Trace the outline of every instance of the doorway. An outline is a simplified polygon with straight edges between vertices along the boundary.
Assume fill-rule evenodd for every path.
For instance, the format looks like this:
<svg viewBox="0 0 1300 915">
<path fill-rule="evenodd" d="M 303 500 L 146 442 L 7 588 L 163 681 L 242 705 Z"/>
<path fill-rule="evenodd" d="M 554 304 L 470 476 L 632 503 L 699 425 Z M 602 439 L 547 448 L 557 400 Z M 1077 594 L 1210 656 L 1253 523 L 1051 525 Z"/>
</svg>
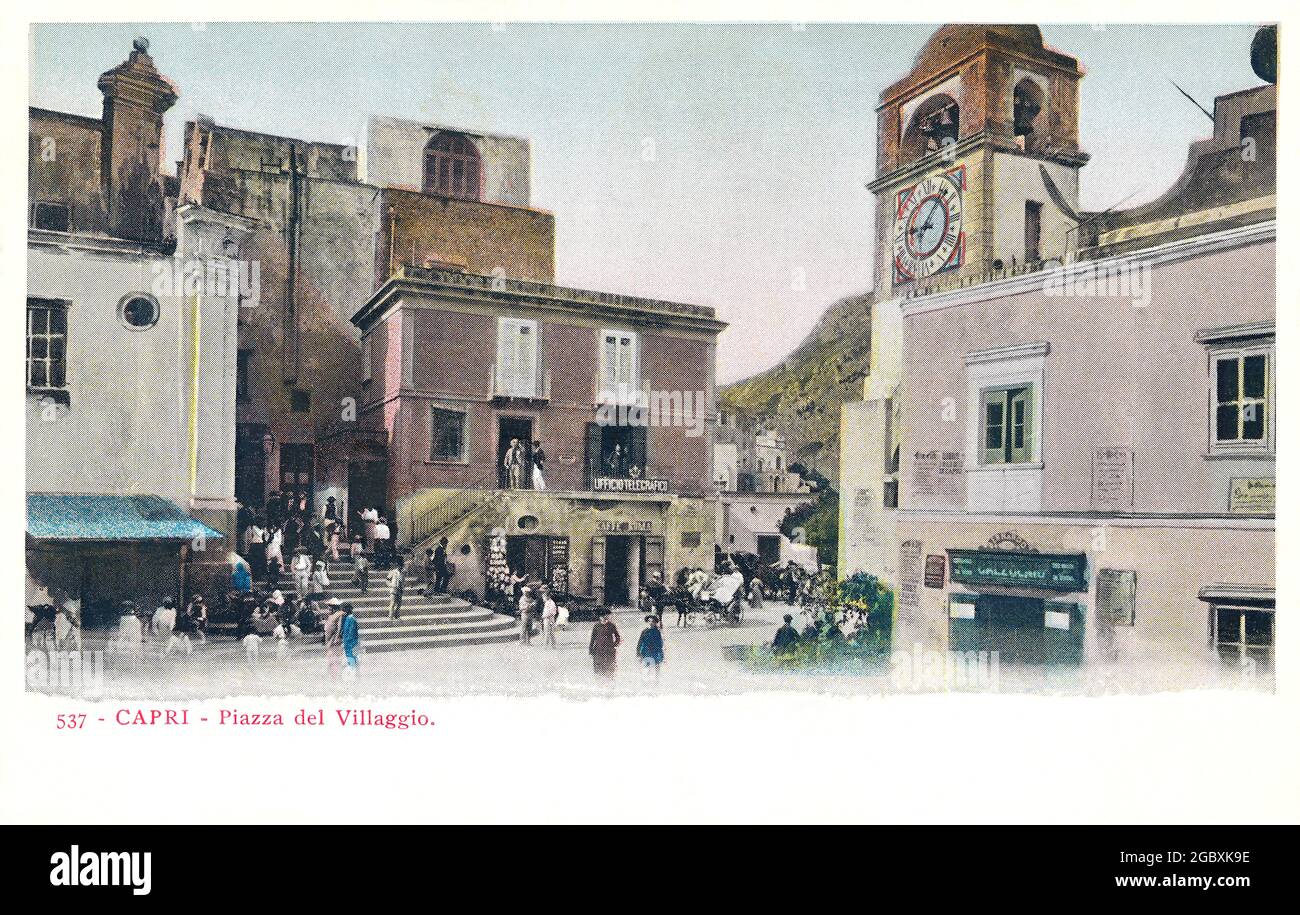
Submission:
<svg viewBox="0 0 1300 915">
<path fill-rule="evenodd" d="M 533 420 L 527 417 L 501 416 L 498 420 L 498 436 L 497 461 L 499 488 L 505 489 L 510 488 L 509 475 L 505 465 L 506 456 L 513 440 L 518 440 L 523 447 L 524 453 L 524 465 L 519 488 L 532 489 L 532 460 Z"/>
<path fill-rule="evenodd" d="M 953 652 L 978 651 L 997 651 L 1001 662 L 1032 665 L 1047 664 L 1080 664 L 1083 657 L 1083 612 L 1077 604 L 1053 602 L 1038 598 L 997 594 L 980 594 L 975 597 L 974 619 L 950 618 L 949 645 Z"/>
<path fill-rule="evenodd" d="M 766 565 L 773 565 L 779 563 L 780 557 L 781 535 L 761 534 L 756 536 L 757 546 L 757 552 L 760 562 Z"/>
<path fill-rule="evenodd" d="M 280 446 L 280 491 L 296 498 L 306 495 L 310 507 L 314 498 L 314 446 L 309 443 L 285 443 Z"/>
<path fill-rule="evenodd" d="M 531 582 L 548 582 L 548 537 L 540 535 L 516 535 L 507 537 L 507 548 L 506 552 L 507 564 L 511 571 L 517 574 L 524 573 Z"/>
<path fill-rule="evenodd" d="M 387 461 L 377 460 L 348 462 L 347 522 L 349 531 L 361 531 L 363 526 L 360 521 L 360 513 L 367 508 L 377 508 L 381 515 L 385 515 Z"/>
<path fill-rule="evenodd" d="M 628 572 L 629 538 L 625 536 L 610 536 L 606 538 L 605 577 L 605 603 L 621 606 L 629 604 L 629 577 Z"/>
</svg>

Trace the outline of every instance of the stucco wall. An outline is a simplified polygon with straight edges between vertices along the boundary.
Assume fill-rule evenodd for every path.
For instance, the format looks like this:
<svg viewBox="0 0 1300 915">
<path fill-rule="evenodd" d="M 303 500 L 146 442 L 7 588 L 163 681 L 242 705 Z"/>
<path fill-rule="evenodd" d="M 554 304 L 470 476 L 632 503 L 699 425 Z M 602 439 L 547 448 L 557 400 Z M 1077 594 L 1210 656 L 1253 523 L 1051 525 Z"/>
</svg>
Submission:
<svg viewBox="0 0 1300 915">
<path fill-rule="evenodd" d="M 1050 342 L 1045 362 L 1042 435 L 1042 511 L 1089 511 L 1094 448 L 1121 446 L 1134 451 L 1134 511 L 1226 514 L 1230 477 L 1273 476 L 1273 458 L 1208 460 L 1208 361 L 1206 348 L 1192 339 L 1196 330 L 1274 319 L 1273 245 L 1270 241 L 1155 267 L 1150 275 L 1151 304 L 1136 308 L 1132 297 L 1069 298 L 1047 295 L 1038 285 L 1018 295 L 912 315 L 906 319 L 903 396 L 906 425 L 899 503 L 905 506 L 913 475 L 913 454 L 934 449 L 965 451 L 967 409 L 965 353 L 1023 343 Z M 945 398 L 952 398 L 955 412 L 944 413 Z"/>
<path fill-rule="evenodd" d="M 431 137 L 440 130 L 449 130 L 465 134 L 477 148 L 482 163 L 481 200 L 521 207 L 530 206 L 530 147 L 528 139 L 463 131 L 455 128 L 383 116 L 372 116 L 368 122 L 361 160 L 361 180 L 380 187 L 422 188 L 424 151 Z"/>
</svg>

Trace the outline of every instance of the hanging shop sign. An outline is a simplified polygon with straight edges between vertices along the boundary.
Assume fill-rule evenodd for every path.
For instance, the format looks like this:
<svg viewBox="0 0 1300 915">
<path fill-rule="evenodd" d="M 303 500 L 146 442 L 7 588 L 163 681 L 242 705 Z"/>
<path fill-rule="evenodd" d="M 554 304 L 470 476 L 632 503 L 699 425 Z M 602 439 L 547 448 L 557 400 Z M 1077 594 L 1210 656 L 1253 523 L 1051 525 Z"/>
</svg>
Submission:
<svg viewBox="0 0 1300 915">
<path fill-rule="evenodd" d="M 950 580 L 961 583 L 1045 588 L 1065 592 L 1087 591 L 1086 554 L 1058 554 L 1017 552 L 1006 550 L 967 550 L 949 549 Z"/>
<path fill-rule="evenodd" d="M 933 589 L 941 589 L 945 586 L 946 563 L 946 557 L 942 555 L 927 555 L 925 559 L 924 576 L 924 586 Z"/>
</svg>

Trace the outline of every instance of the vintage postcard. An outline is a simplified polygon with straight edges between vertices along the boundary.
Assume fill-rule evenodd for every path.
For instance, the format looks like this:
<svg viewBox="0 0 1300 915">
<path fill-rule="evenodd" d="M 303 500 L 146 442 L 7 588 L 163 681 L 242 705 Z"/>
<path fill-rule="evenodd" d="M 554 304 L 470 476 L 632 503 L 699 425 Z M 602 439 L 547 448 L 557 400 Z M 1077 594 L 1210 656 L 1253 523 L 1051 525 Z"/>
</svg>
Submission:
<svg viewBox="0 0 1300 915">
<path fill-rule="evenodd" d="M 428 726 L 438 702 L 480 697 L 677 701 L 700 697 L 918 697 L 963 703 L 997 694 L 1057 701 L 1193 693 L 1274 699 L 1278 662 L 1275 539 L 1279 411 L 1278 287 L 1279 27 L 1269 21 L 1140 24 L 791 22 L 783 21 L 216 22 L 40 22 L 29 27 L 26 187 L 24 689 L 74 701 L 69 728 L 195 723 L 202 701 L 222 700 L 214 726 L 290 725 L 281 715 L 224 697 L 309 697 L 304 708 L 361 730 Z"/>
<path fill-rule="evenodd" d="M 1231 684 L 1270 689 L 1274 635 L 1276 38 L 1271 26 L 799 26 L 248 25 L 166 25 L 126 40 L 121 26 L 36 26 L 30 115 L 27 334 L 27 619 L 33 685 L 58 689 L 69 651 L 108 694 L 154 697 L 272 691 L 507 692 L 966 689 L 1147 691 Z M 712 236 L 716 217 L 683 228 L 689 205 L 780 206 L 816 176 L 812 137 L 844 125 L 799 125 L 796 112 L 737 126 L 763 139 L 774 170 L 721 189 L 695 139 L 703 112 L 649 96 L 657 126 L 556 145 L 572 107 L 412 99 L 300 108 L 301 92 L 236 106 L 203 62 L 215 42 L 239 60 L 265 47 L 392 41 L 395 33 L 471 47 L 502 94 L 527 77 L 491 55 L 626 42 L 671 61 L 706 41 L 739 58 L 758 51 L 801 68 L 844 41 L 894 44 L 898 63 L 880 67 L 848 169 L 875 161 L 862 183 L 827 184 L 819 216 L 853 224 L 808 243 Z M 1108 169 L 1090 186 L 1091 161 L 1130 153 L 1129 126 L 1085 134 L 1087 49 L 1136 38 L 1166 47 L 1129 112 L 1135 122 L 1160 111 L 1163 171 Z M 614 241 L 654 213 L 663 224 L 632 230 L 658 254 Z M 326 74 L 310 88 L 321 99 L 349 91 Z M 702 259 L 712 260 L 702 281 L 670 277 Z M 719 170 L 756 156 L 754 148 L 719 155 Z M 709 237 L 713 250 L 677 248 L 682 236 Z M 626 111 L 586 112 L 618 126 Z M 1222 70 L 1191 66 L 1213 53 Z M 818 304 L 815 290 L 849 293 Z"/>
</svg>

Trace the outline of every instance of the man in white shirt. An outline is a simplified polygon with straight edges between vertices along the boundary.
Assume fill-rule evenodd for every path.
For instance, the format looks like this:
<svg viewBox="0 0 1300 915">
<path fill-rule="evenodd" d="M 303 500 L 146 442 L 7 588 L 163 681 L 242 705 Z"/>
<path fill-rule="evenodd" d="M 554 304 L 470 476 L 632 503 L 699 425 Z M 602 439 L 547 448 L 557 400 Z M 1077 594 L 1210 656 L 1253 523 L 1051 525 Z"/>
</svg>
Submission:
<svg viewBox="0 0 1300 915">
<path fill-rule="evenodd" d="M 555 633 L 559 615 L 559 610 L 549 586 L 543 585 L 540 592 L 543 607 L 542 614 L 544 641 L 544 647 L 557 648 Z"/>
</svg>

